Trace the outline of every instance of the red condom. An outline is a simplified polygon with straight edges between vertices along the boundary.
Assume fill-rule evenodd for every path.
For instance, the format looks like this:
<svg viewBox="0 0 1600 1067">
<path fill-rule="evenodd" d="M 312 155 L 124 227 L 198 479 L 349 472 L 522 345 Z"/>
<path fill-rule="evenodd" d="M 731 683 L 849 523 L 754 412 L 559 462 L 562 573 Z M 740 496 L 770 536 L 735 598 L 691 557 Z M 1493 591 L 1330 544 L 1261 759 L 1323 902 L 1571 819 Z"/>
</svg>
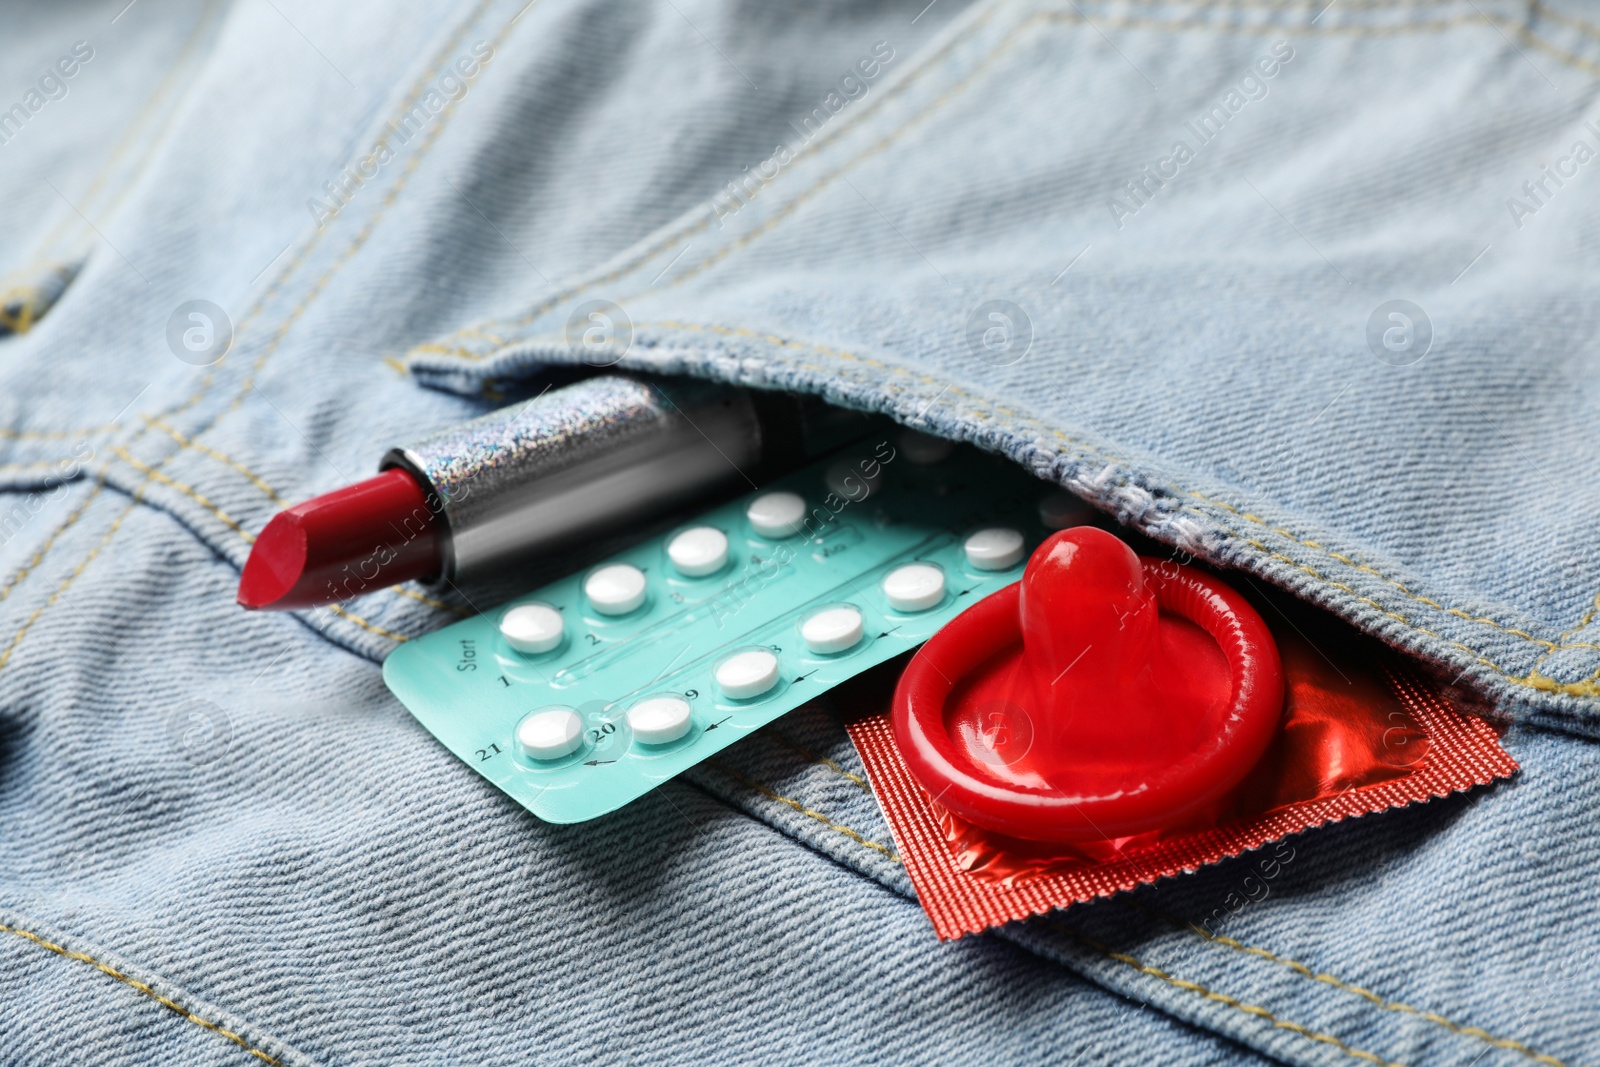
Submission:
<svg viewBox="0 0 1600 1067">
<path fill-rule="evenodd" d="M 1484 720 L 1455 711 L 1436 689 L 1370 640 L 1323 616 L 1269 630 L 1247 602 L 1218 579 L 1175 563 L 1139 562 L 1108 534 L 1073 529 L 1038 549 L 1021 582 L 976 604 L 933 638 L 908 664 L 892 701 L 879 688 L 890 675 L 864 675 L 846 698 L 878 708 L 846 724 L 891 827 L 899 855 L 940 938 L 947 939 L 1182 874 L 1331 822 L 1436 798 L 1511 775 L 1518 768 Z"/>
<path fill-rule="evenodd" d="M 914 656 L 897 689 L 893 721 L 896 739 L 911 774 L 949 810 L 984 828 L 1036 841 L 1084 841 L 1123 837 L 1178 824 L 1237 785 L 1259 759 L 1276 732 L 1284 698 L 1278 650 L 1261 616 L 1235 591 L 1191 568 L 1141 559 L 1116 536 L 1091 526 L 1057 532 L 1033 553 L 1020 583 L 994 594 L 953 620 Z"/>
</svg>

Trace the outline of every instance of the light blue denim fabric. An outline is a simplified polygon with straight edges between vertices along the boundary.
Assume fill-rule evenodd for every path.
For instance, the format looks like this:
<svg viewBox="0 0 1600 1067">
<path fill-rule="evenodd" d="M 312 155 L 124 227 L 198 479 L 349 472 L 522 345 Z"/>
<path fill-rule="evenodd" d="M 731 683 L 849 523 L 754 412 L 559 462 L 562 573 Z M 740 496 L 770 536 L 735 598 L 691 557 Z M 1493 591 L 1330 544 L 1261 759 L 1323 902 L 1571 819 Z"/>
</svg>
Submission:
<svg viewBox="0 0 1600 1067">
<path fill-rule="evenodd" d="M 390 6 L 118 1 L 9 9 L 0 41 L 0 107 L 28 110 L 0 150 L 6 288 L 76 270 L 55 304 L 0 350 L 0 1063 L 1017 1062 L 1571 1065 L 1598 1062 L 1595 807 L 1600 804 L 1600 504 L 1594 248 L 1600 28 L 1577 4 L 1421 3 L 810 3 L 420 0 Z M 810 391 L 1007 454 L 1158 542 L 1235 569 L 1237 582 L 1280 587 L 1396 648 L 1501 723 L 1522 771 L 1511 783 L 1325 829 L 1141 891 L 949 945 L 935 943 L 837 718 L 849 694 L 817 702 L 622 812 L 579 828 L 540 825 L 434 743 L 381 686 L 378 663 L 393 646 L 472 610 L 462 597 L 405 588 L 302 617 L 243 614 L 231 596 L 251 539 L 277 508 L 369 473 L 386 446 L 542 387 L 543 366 L 581 358 L 563 338 L 573 307 L 594 298 L 620 305 L 632 331 L 625 367 Z M 202 299 L 227 315 L 232 347 L 218 363 L 168 340 Z M 81 40 L 95 55 L 33 109 L 28 93 Z"/>
</svg>

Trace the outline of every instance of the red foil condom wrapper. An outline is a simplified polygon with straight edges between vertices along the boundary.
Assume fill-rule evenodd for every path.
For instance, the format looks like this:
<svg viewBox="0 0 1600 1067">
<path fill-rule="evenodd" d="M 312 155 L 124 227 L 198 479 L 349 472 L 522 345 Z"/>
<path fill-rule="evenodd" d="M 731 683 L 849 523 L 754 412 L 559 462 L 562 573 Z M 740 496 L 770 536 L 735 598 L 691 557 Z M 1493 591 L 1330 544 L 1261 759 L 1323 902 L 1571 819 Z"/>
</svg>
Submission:
<svg viewBox="0 0 1600 1067">
<path fill-rule="evenodd" d="M 1285 677 L 1285 710 L 1278 736 L 1239 786 L 1185 825 L 1119 839 L 1066 845 L 1010 839 L 967 823 L 935 803 L 906 768 L 892 732 L 887 693 L 872 697 L 876 711 L 846 724 L 894 836 L 898 852 L 940 940 L 947 940 L 1198 869 L 1318 826 L 1444 796 L 1512 775 L 1518 768 L 1486 721 L 1454 710 L 1431 684 L 1366 639 L 1309 642 L 1292 629 L 1273 626 Z"/>
</svg>

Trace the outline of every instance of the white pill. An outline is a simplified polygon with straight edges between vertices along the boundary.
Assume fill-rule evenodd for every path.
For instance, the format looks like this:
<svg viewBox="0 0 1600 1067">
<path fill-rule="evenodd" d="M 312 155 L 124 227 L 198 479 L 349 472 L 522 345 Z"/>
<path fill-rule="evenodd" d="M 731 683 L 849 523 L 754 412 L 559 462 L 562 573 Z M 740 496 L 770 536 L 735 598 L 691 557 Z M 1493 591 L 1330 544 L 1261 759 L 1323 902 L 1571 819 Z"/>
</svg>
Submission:
<svg viewBox="0 0 1600 1067">
<path fill-rule="evenodd" d="M 829 467 L 825 474 L 825 482 L 831 491 L 841 497 L 852 502 L 864 500 L 879 487 L 883 474 L 882 464 L 873 457 L 859 457 L 837 461 Z"/>
<path fill-rule="evenodd" d="M 622 615 L 637 609 L 644 601 L 646 593 L 646 580 L 642 570 L 630 564 L 612 564 L 596 569 L 585 582 L 585 593 L 592 607 L 598 612 L 605 615 Z"/>
<path fill-rule="evenodd" d="M 1094 509 L 1084 501 L 1062 490 L 1054 490 L 1045 494 L 1038 502 L 1038 512 L 1041 522 L 1050 529 L 1059 530 L 1088 523 L 1094 517 Z"/>
<path fill-rule="evenodd" d="M 928 610 L 941 602 L 945 593 L 945 579 L 942 569 L 929 564 L 914 563 L 901 566 L 888 574 L 881 585 L 890 605 L 896 611 L 909 613 Z"/>
<path fill-rule="evenodd" d="M 715 669 L 715 680 L 722 691 L 729 699 L 749 699 L 760 696 L 773 688 L 779 680 L 779 667 L 777 657 L 770 652 L 762 650 L 752 650 L 738 653 L 725 660 Z"/>
<path fill-rule="evenodd" d="M 751 502 L 747 511 L 747 519 L 757 534 L 770 539 L 781 539 L 794 535 L 803 529 L 806 516 L 806 502 L 797 493 L 779 491 L 763 494 Z"/>
<path fill-rule="evenodd" d="M 550 605 L 535 603 L 514 607 L 503 616 L 500 623 L 500 632 L 508 644 L 516 651 L 529 654 L 545 653 L 561 645 L 564 633 L 564 622 L 560 613 Z"/>
<path fill-rule="evenodd" d="M 899 452 L 911 463 L 917 465 L 932 465 L 947 459 L 954 451 L 955 443 L 947 439 L 923 433 L 915 430 L 907 429 L 902 432 L 897 442 Z"/>
<path fill-rule="evenodd" d="M 647 698 L 634 705 L 627 713 L 627 722 L 635 740 L 645 744 L 663 744 L 678 740 L 688 732 L 691 721 L 691 709 L 689 703 L 680 697 L 661 696 Z"/>
<path fill-rule="evenodd" d="M 537 760 L 553 760 L 570 754 L 580 748 L 583 722 L 571 708 L 555 707 L 537 712 L 522 720 L 516 731 L 516 741 L 522 753 L 529 758 Z"/>
<path fill-rule="evenodd" d="M 668 555 L 678 571 L 687 577 L 700 577 L 715 573 L 723 568 L 727 562 L 729 545 L 727 537 L 721 530 L 706 525 L 685 530 L 673 538 L 667 548 Z"/>
<path fill-rule="evenodd" d="M 986 571 L 1006 570 L 1016 565 L 1023 557 L 1024 541 L 1020 532 L 1010 528 L 985 528 L 970 535 L 963 546 L 968 564 L 975 569 Z"/>
<path fill-rule="evenodd" d="M 853 607 L 841 606 L 822 610 L 808 617 L 801 625 L 801 635 L 808 650 L 816 654 L 832 654 L 842 652 L 855 647 L 863 638 L 863 621 L 861 613 Z"/>
</svg>

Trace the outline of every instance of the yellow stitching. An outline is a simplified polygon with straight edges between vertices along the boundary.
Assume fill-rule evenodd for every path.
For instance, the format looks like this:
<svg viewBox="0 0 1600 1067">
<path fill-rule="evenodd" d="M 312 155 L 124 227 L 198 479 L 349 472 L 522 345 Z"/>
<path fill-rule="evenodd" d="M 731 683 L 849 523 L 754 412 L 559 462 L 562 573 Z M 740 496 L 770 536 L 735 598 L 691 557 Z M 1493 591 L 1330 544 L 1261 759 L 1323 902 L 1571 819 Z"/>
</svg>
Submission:
<svg viewBox="0 0 1600 1067">
<path fill-rule="evenodd" d="M 838 175 L 882 149 L 961 90 L 1038 20 L 1079 25 L 1089 21 L 1077 13 L 1037 12 L 1014 27 L 995 48 L 963 81 L 948 89 L 925 110 L 812 184 L 758 227 L 667 282 L 669 288 L 707 268 L 776 225 Z M 1103 19 L 1103 24 L 1113 29 L 1210 30 L 1217 32 L 1259 33 L 1309 30 L 1318 33 L 1381 37 L 1406 33 L 1438 33 L 1475 23 L 1481 18 L 1493 25 L 1509 26 L 1531 41 L 1548 49 L 1552 47 L 1516 24 L 1483 16 L 1463 16 L 1452 19 L 1392 26 L 1330 25 L 1318 28 L 1276 25 L 1223 25 L 1200 21 L 1183 22 L 1141 19 Z M 710 225 L 710 216 L 695 226 L 674 232 L 606 275 L 560 293 L 512 323 L 513 327 L 528 325 L 566 299 L 585 289 L 613 282 L 656 255 L 662 248 L 700 232 Z M 410 348 L 406 357 L 430 353 L 455 355 L 478 362 L 486 356 L 474 353 L 462 346 L 431 343 Z M 486 326 L 474 325 L 456 333 L 455 338 L 483 336 L 497 344 L 504 343 L 485 332 Z M 899 91 L 939 61 L 932 57 L 894 90 Z M 865 115 L 822 136 L 830 139 L 864 122 Z M 1309 7 L 1260 5 L 1268 10 L 1291 14 Z M 1587 65 L 1584 60 L 1558 51 L 1558 56 L 1578 65 Z M 1403 5 L 1402 10 L 1424 5 Z"/>
<path fill-rule="evenodd" d="M 1551 691 L 1579 695 L 1600 695 L 1600 690 L 1589 680 L 1576 683 L 1559 683 L 1534 669 L 1526 676 L 1517 676 L 1484 657 L 1479 651 L 1420 626 L 1376 601 L 1361 595 L 1349 586 L 1332 580 L 1313 569 L 1279 553 L 1275 553 L 1259 541 L 1249 538 L 1238 531 L 1232 531 L 1249 545 L 1264 554 L 1308 574 L 1327 585 L 1344 591 L 1357 600 L 1373 607 L 1385 616 L 1398 621 L 1416 633 L 1428 636 L 1468 653 L 1478 662 L 1488 667 L 1509 681 L 1542 691 Z"/>
<path fill-rule="evenodd" d="M 1295 543 L 1322 553 L 1354 569 L 1374 575 L 1412 600 L 1449 614 L 1474 622 L 1485 624 L 1502 632 L 1523 638 L 1527 642 L 1553 650 L 1564 648 L 1581 648 L 1600 649 L 1600 645 L 1584 643 L 1564 644 L 1537 638 L 1522 630 L 1505 626 L 1487 617 L 1475 615 L 1457 608 L 1447 607 L 1429 598 L 1415 594 L 1404 585 L 1373 568 L 1331 550 L 1316 542 L 1302 539 L 1283 527 L 1273 525 L 1258 516 L 1242 511 L 1223 501 L 1189 489 L 1189 495 L 1220 507 L 1254 524 L 1259 525 Z M 1568 635 L 1563 633 L 1562 640 Z"/>
<path fill-rule="evenodd" d="M 677 243 L 703 232 L 716 220 L 709 211 L 698 223 L 666 234 L 649 248 L 643 250 L 606 275 L 559 292 L 543 304 L 510 323 L 513 328 L 529 325 L 568 298 L 585 289 L 615 281 Z M 923 59 L 899 82 L 868 102 L 868 106 L 852 114 L 844 122 L 826 129 L 805 150 L 811 152 L 856 128 L 886 103 L 919 81 L 942 61 L 944 53 L 936 53 Z M 502 339 L 486 332 L 494 319 L 481 325 L 470 326 L 453 336 L 482 336 L 497 344 L 504 343 Z M 468 353 L 456 346 L 430 344 L 410 349 L 407 354 L 432 351 Z M 976 32 L 1002 7 L 993 2 L 969 30 Z M 953 37 L 943 48 L 946 53 L 962 39 Z"/>
<path fill-rule="evenodd" d="M 1577 30 L 1581 35 L 1594 39 L 1600 39 L 1600 25 L 1549 8 L 1540 0 L 1529 0 L 1529 15 L 1534 18 L 1545 19 Z"/>
<path fill-rule="evenodd" d="M 1573 67 L 1593 75 L 1600 74 L 1600 66 L 1539 37 L 1529 28 L 1522 24 L 1485 16 L 1485 20 L 1495 25 L 1513 30 L 1524 42 Z M 1538 10 L 1538 5 L 1534 4 L 1534 9 Z"/>
<path fill-rule="evenodd" d="M 261 490 L 275 503 L 282 507 L 288 507 L 288 502 L 277 493 L 269 484 L 247 467 L 223 453 L 213 449 L 184 435 L 160 418 L 148 416 L 147 421 L 163 431 L 181 446 L 192 449 L 219 461 L 242 474 Z"/>
<path fill-rule="evenodd" d="M 139 504 L 139 494 L 135 493 L 132 501 L 117 517 L 101 539 L 41 606 L 35 610 L 16 633 L 7 647 L 0 655 L 0 671 L 4 668 L 26 635 L 44 612 L 56 602 L 73 582 L 107 545 L 126 519 Z"/>
<path fill-rule="evenodd" d="M 706 760 L 707 765 L 716 767 L 743 784 L 813 820 L 865 847 L 880 853 L 895 863 L 900 863 L 901 859 L 887 847 L 869 839 L 852 829 L 836 822 L 822 813 L 804 806 L 801 802 L 781 795 L 717 760 Z"/>
<path fill-rule="evenodd" d="M 871 794 L 870 786 L 865 779 L 843 768 L 840 764 L 828 757 L 816 755 L 783 735 L 774 729 L 769 727 L 763 734 L 797 754 L 805 760 L 819 765 L 850 781 L 867 793 Z"/>
<path fill-rule="evenodd" d="M 333 231 L 320 227 L 302 244 L 293 257 L 275 277 L 268 289 L 250 306 L 235 332 L 235 345 L 248 323 L 252 323 L 316 248 L 324 234 Z M 427 68 L 410 87 L 399 108 L 401 114 L 419 100 L 432 80 L 433 72 L 449 58 L 449 54 L 465 36 L 468 30 L 481 16 L 493 0 L 481 0 L 470 14 L 462 21 L 446 43 L 436 52 Z M 211 367 L 195 392 L 175 408 L 165 413 L 164 417 L 171 418 L 196 405 L 209 393 L 218 373 L 226 364 L 226 356 Z M 430 138 L 418 147 L 416 155 L 425 155 L 433 143 Z M 302 303 L 291 314 L 295 318 L 304 311 L 306 305 Z M 276 344 L 283 330 L 271 342 Z M 341 265 L 349 256 L 340 259 Z"/>
<path fill-rule="evenodd" d="M 239 523 L 204 496 L 189 486 L 170 477 L 156 468 L 137 459 L 122 446 L 114 448 L 115 455 L 147 476 L 147 480 L 152 479 L 168 485 L 191 498 L 215 515 L 218 519 L 238 533 L 247 543 L 254 544 L 257 537 L 245 530 Z"/>
<path fill-rule="evenodd" d="M 673 276 L 660 289 L 672 288 L 720 262 L 778 226 L 835 179 L 889 148 L 905 134 L 928 119 L 988 72 L 992 65 L 1013 46 L 1014 42 L 1041 19 L 1041 13 L 1036 13 L 1018 24 L 962 79 L 946 89 L 914 116 L 896 124 L 893 129 L 853 157 L 817 179 L 811 186 L 776 210 L 756 228 L 718 249 L 704 259 Z"/>
<path fill-rule="evenodd" d="M 335 604 L 329 604 L 328 611 L 347 619 L 360 627 L 378 635 L 400 643 L 408 642 L 411 638 L 407 636 L 384 628 Z"/>
<path fill-rule="evenodd" d="M 17 430 L 0 428 L 0 438 L 17 440 L 34 439 L 62 439 L 85 438 L 97 436 L 115 431 L 118 425 L 111 423 L 99 427 L 77 430 Z"/>
<path fill-rule="evenodd" d="M 447 611 L 463 617 L 468 617 L 476 613 L 469 609 L 448 603 L 425 595 L 402 585 L 391 586 L 391 591 L 437 609 Z"/>
<path fill-rule="evenodd" d="M 6 464 L 0 465 L 0 473 L 19 473 L 40 469 L 73 465 L 74 461 L 71 457 L 62 457 L 57 459 L 33 461 L 24 463 Z"/>
<path fill-rule="evenodd" d="M 1562 641 L 1567 637 L 1579 632 L 1588 627 L 1598 611 L 1600 611 L 1600 591 L 1597 591 L 1590 607 L 1575 626 L 1564 632 L 1561 636 Z M 1560 647 L 1574 647 L 1564 645 Z"/>
<path fill-rule="evenodd" d="M 0 923 L 0 930 L 30 941 L 62 957 L 86 963 L 97 970 L 145 995 L 194 1024 L 221 1035 L 264 1062 L 275 1067 L 281 1067 L 280 1061 L 260 1048 L 254 1047 L 246 1038 L 213 1022 L 195 1014 L 169 998 L 157 992 L 150 986 L 87 954 L 71 950 L 26 930 Z"/>
<path fill-rule="evenodd" d="M 926 109 L 900 124 L 857 156 L 817 180 L 810 188 L 778 209 L 758 227 L 717 250 L 705 259 L 673 276 L 659 290 L 674 287 L 717 263 L 773 229 L 836 177 L 889 147 L 905 133 L 941 108 L 950 98 L 964 90 L 980 76 L 1034 24 L 1039 21 L 1088 26 L 1089 20 L 1075 12 L 1039 12 L 1020 23 L 967 76 L 936 98 Z M 1182 22 L 1136 19 L 1103 19 L 1097 24 L 1112 29 L 1207 30 L 1223 33 L 1280 33 L 1300 27 L 1273 25 L 1222 25 L 1198 21 Z M 1473 21 L 1465 15 L 1459 19 L 1390 27 L 1363 27 L 1356 35 L 1384 36 L 1391 32 L 1437 32 Z M 1329 26 L 1315 32 L 1330 33 L 1347 32 L 1345 27 Z"/>
<path fill-rule="evenodd" d="M 1417 1009 L 1402 1003 L 1388 1000 L 1369 990 L 1345 981 L 1327 973 L 1315 972 L 1303 964 L 1260 948 L 1246 945 L 1228 936 L 1212 934 L 1199 926 L 1153 909 L 1136 900 L 1127 899 L 1126 903 L 1180 929 L 1184 929 L 1207 941 L 1222 945 L 1237 952 L 1265 959 L 1310 979 L 1356 995 L 1385 1010 L 1416 1016 L 1459 1034 L 1477 1038 L 1495 1047 L 1515 1051 L 1550 1067 L 1568 1067 L 1563 1061 L 1536 1051 L 1523 1042 L 1493 1036 L 1479 1027 L 1456 1023 L 1434 1012 Z"/>
<path fill-rule="evenodd" d="M 1267 1022 L 1276 1028 L 1291 1032 L 1314 1042 L 1331 1045 L 1348 1055 L 1384 1067 L 1404 1067 L 1367 1051 L 1355 1048 L 1339 1038 L 1284 1019 L 1261 1007 L 1243 1002 L 1194 982 L 1179 978 L 1163 970 L 1144 964 L 1133 956 L 1115 951 L 1103 944 L 1053 922 L 1045 922 L 1046 926 L 1116 961 L 1131 967 L 1144 974 Z M 800 802 L 780 795 L 715 759 L 706 761 L 747 786 L 843 834 L 858 844 L 882 853 L 898 863 L 900 859 L 881 844 L 868 840 L 855 831 L 836 823 L 823 814 L 804 807 Z"/>
<path fill-rule="evenodd" d="M 77 523 L 89 506 L 104 488 L 105 467 L 103 468 L 92 490 L 79 505 L 50 535 L 25 565 L 14 574 L 0 590 L 0 601 L 7 599 L 15 587 L 34 569 L 40 564 L 62 534 Z"/>
<path fill-rule="evenodd" d="M 461 108 L 455 107 L 443 112 L 407 162 L 405 167 L 376 210 L 362 229 L 324 274 L 314 284 L 255 360 L 240 390 L 228 407 L 211 419 L 195 433 L 196 437 L 208 431 L 244 402 L 254 384 L 255 379 L 290 329 L 307 307 L 316 300 L 333 276 L 361 249 L 408 184 L 410 178 L 427 158 L 433 146 L 449 126 L 451 120 Z M 494 45 L 500 45 L 516 21 L 535 0 L 531 0 L 500 28 L 494 40 Z"/>
<path fill-rule="evenodd" d="M 1265 1021 L 1273 1026 L 1296 1034 L 1312 1041 L 1330 1045 L 1352 1057 L 1385 1067 L 1404 1067 L 1370 1052 L 1354 1048 L 1339 1038 L 1286 1020 L 1261 1007 L 1249 1004 L 1143 963 L 1130 955 L 1115 951 L 1103 944 L 1053 922 L 1045 922 L 1047 927 L 1144 974 Z M 843 834 L 858 844 L 882 853 L 898 863 L 900 859 L 886 848 L 835 822 L 823 814 L 804 807 L 800 802 L 780 795 L 719 761 L 713 759 L 706 761 L 747 786 Z"/>
<path fill-rule="evenodd" d="M 1120 952 L 1057 923 L 1047 922 L 1046 926 L 1093 950 L 1158 980 L 1268 1022 L 1276 1028 L 1291 1032 L 1312 1041 L 1333 1046 L 1351 1057 L 1385 1067 L 1403 1067 L 1371 1052 L 1355 1048 L 1339 1038 L 1284 1019 L 1263 1008 L 1212 990 L 1201 984 L 1179 978 L 1161 969 L 1143 963 L 1133 956 Z"/>
</svg>

